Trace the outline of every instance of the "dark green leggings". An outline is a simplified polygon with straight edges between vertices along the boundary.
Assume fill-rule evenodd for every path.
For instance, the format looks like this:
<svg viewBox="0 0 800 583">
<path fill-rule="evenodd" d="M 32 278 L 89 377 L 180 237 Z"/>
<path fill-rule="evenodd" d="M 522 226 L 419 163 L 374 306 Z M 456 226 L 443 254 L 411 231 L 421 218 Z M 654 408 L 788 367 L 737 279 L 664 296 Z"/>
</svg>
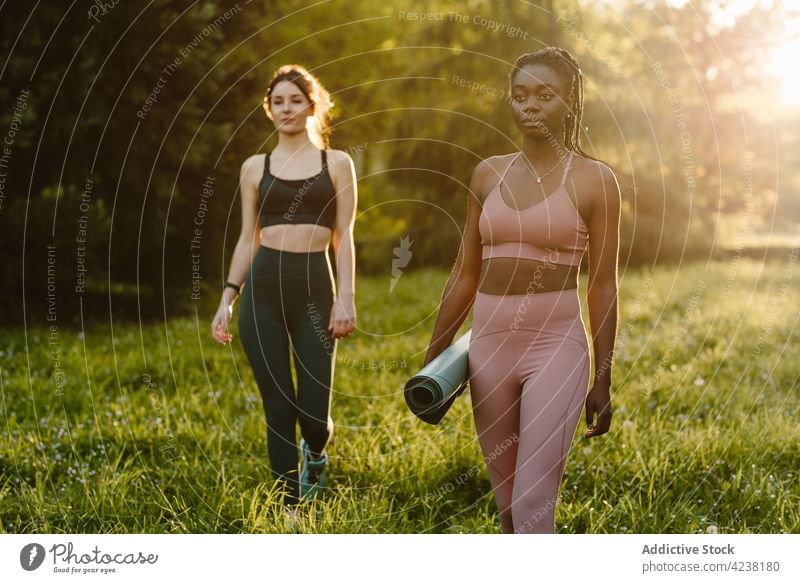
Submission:
<svg viewBox="0 0 800 583">
<path fill-rule="evenodd" d="M 239 306 L 239 333 L 262 397 L 267 427 L 267 447 L 273 476 L 282 483 L 285 504 L 296 504 L 299 497 L 298 447 L 296 441 L 296 427 L 299 420 L 301 434 L 312 452 L 321 453 L 330 439 L 333 431 L 333 422 L 330 416 L 331 391 L 336 343 L 327 330 L 334 297 L 333 276 L 327 252 L 303 253 L 288 252 L 261 246 L 254 259 L 246 279 Z M 297 391 L 294 386 L 290 365 L 290 341 L 297 379 Z"/>
</svg>

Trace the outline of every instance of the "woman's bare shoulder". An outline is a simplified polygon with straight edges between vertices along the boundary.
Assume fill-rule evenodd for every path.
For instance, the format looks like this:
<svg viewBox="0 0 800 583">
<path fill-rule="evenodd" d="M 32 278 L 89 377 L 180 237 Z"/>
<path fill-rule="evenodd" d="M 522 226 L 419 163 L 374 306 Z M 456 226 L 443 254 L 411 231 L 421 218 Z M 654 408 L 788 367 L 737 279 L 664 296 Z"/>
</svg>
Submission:
<svg viewBox="0 0 800 583">
<path fill-rule="evenodd" d="M 610 180 L 616 181 L 616 175 L 612 168 L 603 161 L 575 154 L 574 153 L 573 168 L 584 178 L 599 182 L 606 182 Z"/>
<path fill-rule="evenodd" d="M 242 186 L 256 186 L 260 180 L 264 169 L 266 154 L 255 154 L 243 160 L 240 170 L 240 182 Z M 247 189 L 243 189 L 244 193 Z"/>
<path fill-rule="evenodd" d="M 602 208 L 607 211 L 618 212 L 620 201 L 620 189 L 615 172 L 609 165 L 601 161 L 586 157 L 575 155 L 573 166 L 575 172 L 574 185 L 579 201 L 583 196 L 591 208 Z"/>
<path fill-rule="evenodd" d="M 248 157 L 241 163 L 240 174 L 242 178 L 249 177 L 260 176 L 263 171 L 266 158 L 266 154 L 261 153 L 259 154 L 255 154 Z"/>
<path fill-rule="evenodd" d="M 329 163 L 336 164 L 353 165 L 353 160 L 349 153 L 345 151 L 341 150 L 333 149 L 326 149 L 326 156 Z"/>
<path fill-rule="evenodd" d="M 492 156 L 481 160 L 474 169 L 472 179 L 472 190 L 478 194 L 482 201 L 490 190 L 495 187 L 508 166 L 516 155 L 514 152 L 510 154 Z"/>
<path fill-rule="evenodd" d="M 513 160 L 518 153 L 510 153 L 508 154 L 498 155 L 489 157 L 481 161 L 478 166 L 484 168 L 488 171 L 497 173 L 499 179 L 499 176 Z"/>
<path fill-rule="evenodd" d="M 331 175 L 338 178 L 347 179 L 353 175 L 355 171 L 355 167 L 354 162 L 350 154 L 345 151 L 332 149 L 327 149 L 326 154 L 327 162 Z"/>
</svg>

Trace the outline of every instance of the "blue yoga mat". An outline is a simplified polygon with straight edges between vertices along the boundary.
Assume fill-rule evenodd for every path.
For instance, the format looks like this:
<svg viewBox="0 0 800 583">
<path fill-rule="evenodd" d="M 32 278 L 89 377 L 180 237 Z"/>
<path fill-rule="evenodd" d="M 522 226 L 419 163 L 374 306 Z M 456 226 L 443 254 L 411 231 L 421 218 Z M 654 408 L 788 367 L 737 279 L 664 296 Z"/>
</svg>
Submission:
<svg viewBox="0 0 800 583">
<path fill-rule="evenodd" d="M 420 371 L 409 379 L 404 388 L 404 396 L 407 404 L 413 413 L 421 420 L 430 424 L 437 425 L 452 405 L 456 397 L 461 394 L 467 385 L 469 375 L 468 370 L 468 351 L 471 328 Z"/>
</svg>

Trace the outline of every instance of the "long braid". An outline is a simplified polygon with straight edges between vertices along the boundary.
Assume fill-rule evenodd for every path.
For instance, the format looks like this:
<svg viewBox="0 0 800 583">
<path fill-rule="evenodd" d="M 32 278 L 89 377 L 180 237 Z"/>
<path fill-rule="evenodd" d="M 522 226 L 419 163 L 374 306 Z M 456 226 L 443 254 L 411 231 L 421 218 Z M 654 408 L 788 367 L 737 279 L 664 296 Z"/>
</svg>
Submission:
<svg viewBox="0 0 800 583">
<path fill-rule="evenodd" d="M 513 77 L 525 66 L 533 64 L 542 64 L 550 67 L 566 80 L 569 88 L 566 105 L 570 113 L 565 122 L 563 132 L 563 139 L 566 149 L 577 153 L 582 156 L 590 158 L 581 148 L 580 137 L 581 124 L 584 103 L 583 76 L 577 61 L 569 52 L 561 48 L 549 46 L 534 52 L 524 54 L 517 58 L 509 74 L 509 86 L 513 85 Z"/>
</svg>

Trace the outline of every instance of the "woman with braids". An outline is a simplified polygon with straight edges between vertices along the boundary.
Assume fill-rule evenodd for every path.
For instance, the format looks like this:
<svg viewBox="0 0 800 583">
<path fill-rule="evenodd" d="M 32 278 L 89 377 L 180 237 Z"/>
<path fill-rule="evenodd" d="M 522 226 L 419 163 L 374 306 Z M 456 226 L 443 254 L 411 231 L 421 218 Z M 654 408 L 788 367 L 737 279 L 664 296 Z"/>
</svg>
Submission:
<svg viewBox="0 0 800 583">
<path fill-rule="evenodd" d="M 263 108 L 278 132 L 278 144 L 270 153 L 252 155 L 241 165 L 242 226 L 218 309 L 211 326 L 214 340 L 224 345 L 233 338 L 227 330 L 234 302 L 243 286 L 239 319 L 241 339 L 261 394 L 266 415 L 268 450 L 272 472 L 283 488 L 283 499 L 292 517 L 300 497 L 312 498 L 325 486 L 328 457 L 325 450 L 333 431 L 330 407 L 336 340 L 355 330 L 353 225 L 356 205 L 356 181 L 351 158 L 343 151 L 327 150 L 330 96 L 318 80 L 299 65 L 289 65 L 279 68 L 268 85 Z M 330 242 L 335 252 L 339 289 L 335 294 L 333 276 L 327 253 Z M 298 449 L 295 432 L 298 421 L 301 433 L 300 448 L 302 467 L 298 476 Z M 296 392 L 290 368 L 290 342 L 297 378 Z"/>
<path fill-rule="evenodd" d="M 471 178 L 466 227 L 454 269 L 445 287 L 425 364 L 431 361 L 449 345 L 474 303 L 472 334 L 469 349 L 470 384 L 474 418 L 504 533 L 553 533 L 556 501 L 570 446 L 581 412 L 585 412 L 587 438 L 607 433 L 611 422 L 611 369 L 617 322 L 617 269 L 620 196 L 614 173 L 603 163 L 584 154 L 579 141 L 584 89 L 578 63 L 563 49 L 548 47 L 519 57 L 509 73 L 513 121 L 522 134 L 522 151 L 489 158 L 478 163 Z M 595 363 L 590 387 L 590 358 L 578 291 L 579 266 L 588 246 L 588 307 Z"/>
</svg>

